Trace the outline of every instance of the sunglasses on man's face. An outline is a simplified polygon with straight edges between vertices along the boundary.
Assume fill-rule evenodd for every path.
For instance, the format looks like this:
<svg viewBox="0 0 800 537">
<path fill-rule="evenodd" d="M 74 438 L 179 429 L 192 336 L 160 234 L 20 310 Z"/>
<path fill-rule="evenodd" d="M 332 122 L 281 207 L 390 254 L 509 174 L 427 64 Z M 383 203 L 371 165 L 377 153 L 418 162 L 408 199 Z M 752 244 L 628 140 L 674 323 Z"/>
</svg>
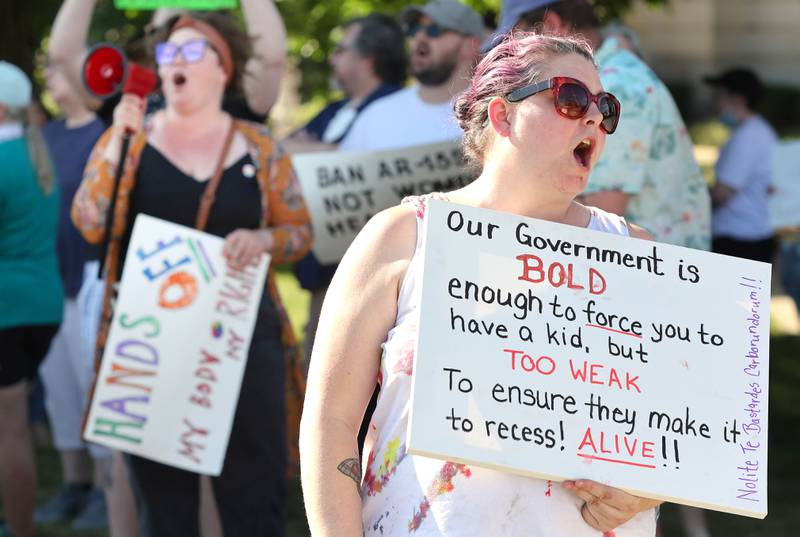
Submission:
<svg viewBox="0 0 800 537">
<path fill-rule="evenodd" d="M 448 30 L 434 22 L 429 24 L 422 24 L 419 20 L 408 24 L 405 29 L 406 37 L 413 38 L 422 29 L 429 38 L 436 38 L 444 34 Z"/>
<path fill-rule="evenodd" d="M 571 119 L 580 119 L 587 114 L 592 103 L 596 104 L 603 118 L 600 124 L 601 130 L 608 134 L 613 134 L 617 127 L 620 118 L 621 106 L 616 97 L 609 93 L 603 91 L 593 95 L 581 81 L 567 77 L 555 77 L 550 79 L 519 88 L 507 94 L 506 99 L 510 102 L 519 102 L 531 96 L 549 89 L 553 90 L 555 110 L 562 116 Z"/>
<path fill-rule="evenodd" d="M 210 46 L 206 40 L 198 38 L 189 40 L 180 45 L 172 42 L 163 42 L 156 45 L 156 63 L 160 66 L 173 64 L 176 60 L 179 53 L 186 63 L 197 63 L 203 59 L 206 49 Z"/>
</svg>

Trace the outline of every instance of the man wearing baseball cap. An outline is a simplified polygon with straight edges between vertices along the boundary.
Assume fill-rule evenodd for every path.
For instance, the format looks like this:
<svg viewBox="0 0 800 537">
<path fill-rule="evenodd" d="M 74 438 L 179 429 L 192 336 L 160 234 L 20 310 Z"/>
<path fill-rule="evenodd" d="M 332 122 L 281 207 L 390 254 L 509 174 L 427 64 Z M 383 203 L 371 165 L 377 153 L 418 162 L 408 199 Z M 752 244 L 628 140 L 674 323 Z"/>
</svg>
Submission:
<svg viewBox="0 0 800 537">
<path fill-rule="evenodd" d="M 613 136 L 607 138 L 604 151 L 591 174 L 582 202 L 626 217 L 629 221 L 648 229 L 658 241 L 707 250 L 710 246 L 710 200 L 703 176 L 693 154 L 693 145 L 679 111 L 667 87 L 644 62 L 616 37 L 610 37 L 602 41 L 599 22 L 588 0 L 504 0 L 500 26 L 493 39 L 485 44 L 484 48 L 493 46 L 510 30 L 532 30 L 559 35 L 580 34 L 593 45 L 603 88 L 620 99 L 622 113 L 618 129 Z"/>
<path fill-rule="evenodd" d="M 455 0 L 433 0 L 427 4 L 410 6 L 401 13 L 400 18 L 409 41 L 411 74 L 417 79 L 418 84 L 406 88 L 376 102 L 360 115 L 338 148 L 353 151 L 379 150 L 439 142 L 460 137 L 461 131 L 453 116 L 451 103 L 454 97 L 466 89 L 472 67 L 477 58 L 485 31 L 480 15 L 471 8 Z"/>
<path fill-rule="evenodd" d="M 769 223 L 768 210 L 769 189 L 772 180 L 771 153 L 778 140 L 775 130 L 755 111 L 763 92 L 762 84 L 754 72 L 743 68 L 734 68 L 715 76 L 704 77 L 704 81 L 716 89 L 715 98 L 720 120 L 733 130 L 730 138 L 722 149 L 715 167 L 716 182 L 711 189 L 711 195 L 714 206 L 712 225 L 713 248 L 715 252 L 771 263 L 775 245 L 774 232 Z"/>
</svg>

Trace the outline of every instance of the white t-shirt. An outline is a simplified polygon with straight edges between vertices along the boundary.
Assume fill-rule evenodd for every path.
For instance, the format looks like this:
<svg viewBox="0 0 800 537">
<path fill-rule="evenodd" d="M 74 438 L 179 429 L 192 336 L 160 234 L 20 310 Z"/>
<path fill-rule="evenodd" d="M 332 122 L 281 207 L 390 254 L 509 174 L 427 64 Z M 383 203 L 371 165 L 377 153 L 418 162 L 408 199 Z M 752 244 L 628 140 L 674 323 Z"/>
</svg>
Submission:
<svg viewBox="0 0 800 537">
<path fill-rule="evenodd" d="M 425 103 L 419 96 L 419 86 L 412 86 L 396 92 L 373 103 L 358 116 L 349 132 L 339 145 L 339 149 L 345 151 L 373 151 L 440 142 L 460 138 L 463 134 L 455 119 L 453 112 L 452 101 L 436 104 Z"/>
<path fill-rule="evenodd" d="M 358 115 L 357 106 L 351 100 L 339 109 L 329 122 L 322 136 L 322 141 L 326 143 L 335 143 L 348 129 Z"/>
<path fill-rule="evenodd" d="M 712 232 L 714 237 L 727 237 L 740 240 L 753 241 L 766 239 L 773 234 L 768 215 L 768 190 L 772 178 L 771 155 L 778 138 L 771 126 L 760 116 L 755 115 L 736 128 L 721 152 L 715 168 L 716 180 L 737 190 L 734 196 L 725 204 L 714 211 L 712 221 Z"/>
</svg>

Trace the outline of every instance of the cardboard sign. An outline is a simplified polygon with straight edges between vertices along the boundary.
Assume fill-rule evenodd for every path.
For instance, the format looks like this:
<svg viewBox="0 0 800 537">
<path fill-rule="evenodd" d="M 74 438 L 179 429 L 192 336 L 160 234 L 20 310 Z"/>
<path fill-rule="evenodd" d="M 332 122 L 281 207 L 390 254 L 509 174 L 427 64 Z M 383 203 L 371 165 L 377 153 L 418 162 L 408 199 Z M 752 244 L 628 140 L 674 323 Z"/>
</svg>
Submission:
<svg viewBox="0 0 800 537">
<path fill-rule="evenodd" d="M 789 227 L 800 226 L 800 141 L 781 143 L 774 148 L 772 159 L 773 175 L 772 180 L 773 192 L 769 199 L 770 207 L 770 223 L 775 229 Z"/>
<path fill-rule="evenodd" d="M 377 212 L 396 205 L 406 196 L 423 194 L 436 191 L 448 192 L 472 182 L 473 176 L 464 169 L 460 142 L 454 141 L 378 152 L 344 152 L 336 151 L 293 155 L 293 164 L 303 190 L 305 200 L 311 216 L 314 234 L 313 252 L 321 263 L 330 264 L 338 262 L 363 225 Z"/>
<path fill-rule="evenodd" d="M 232 9 L 238 6 L 238 0 L 114 0 L 114 4 L 117 9 L 156 10 L 162 8 L 178 8 L 190 10 L 205 10 Z"/>
<path fill-rule="evenodd" d="M 197 473 L 217 475 L 221 472 L 254 326 L 270 260 L 265 255 L 258 265 L 236 270 L 227 265 L 222 255 L 224 239 L 145 215 L 139 215 L 136 220 L 122 276 L 116 307 L 84 433 L 86 440 Z"/>
<path fill-rule="evenodd" d="M 431 200 L 426 217 L 424 272 L 408 446 L 411 453 L 552 480 L 587 478 L 647 497 L 761 518 L 767 514 L 767 439 L 769 348 L 770 265 L 706 252 Z"/>
</svg>

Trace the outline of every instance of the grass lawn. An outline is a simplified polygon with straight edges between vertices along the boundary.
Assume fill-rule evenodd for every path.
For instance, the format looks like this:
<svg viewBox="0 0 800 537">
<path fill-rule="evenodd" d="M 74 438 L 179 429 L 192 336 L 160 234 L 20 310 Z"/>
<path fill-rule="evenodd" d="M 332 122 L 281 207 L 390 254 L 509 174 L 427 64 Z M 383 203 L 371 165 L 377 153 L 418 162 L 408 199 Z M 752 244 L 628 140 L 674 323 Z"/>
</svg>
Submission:
<svg viewBox="0 0 800 537">
<path fill-rule="evenodd" d="M 707 515 L 712 534 L 716 537 L 796 537 L 800 521 L 800 510 L 797 505 L 800 498 L 796 484 L 800 481 L 800 470 L 797 465 L 796 444 L 800 437 L 800 337 L 774 334 L 771 340 L 771 372 L 769 480 L 769 514 L 764 521 L 712 512 Z M 279 284 L 298 336 L 305 322 L 308 296 L 298 287 L 290 273 L 279 273 Z M 38 497 L 41 501 L 56 491 L 60 481 L 60 470 L 57 455 L 51 448 L 40 448 L 37 452 L 39 479 Z M 304 537 L 308 535 L 303 508 L 299 480 L 295 480 L 290 484 L 288 537 Z M 680 525 L 676 507 L 667 504 L 662 510 L 664 537 L 678 537 L 684 535 Z M 52 526 L 39 529 L 38 537 L 106 537 L 106 533 L 73 533 L 68 526 Z"/>
</svg>

